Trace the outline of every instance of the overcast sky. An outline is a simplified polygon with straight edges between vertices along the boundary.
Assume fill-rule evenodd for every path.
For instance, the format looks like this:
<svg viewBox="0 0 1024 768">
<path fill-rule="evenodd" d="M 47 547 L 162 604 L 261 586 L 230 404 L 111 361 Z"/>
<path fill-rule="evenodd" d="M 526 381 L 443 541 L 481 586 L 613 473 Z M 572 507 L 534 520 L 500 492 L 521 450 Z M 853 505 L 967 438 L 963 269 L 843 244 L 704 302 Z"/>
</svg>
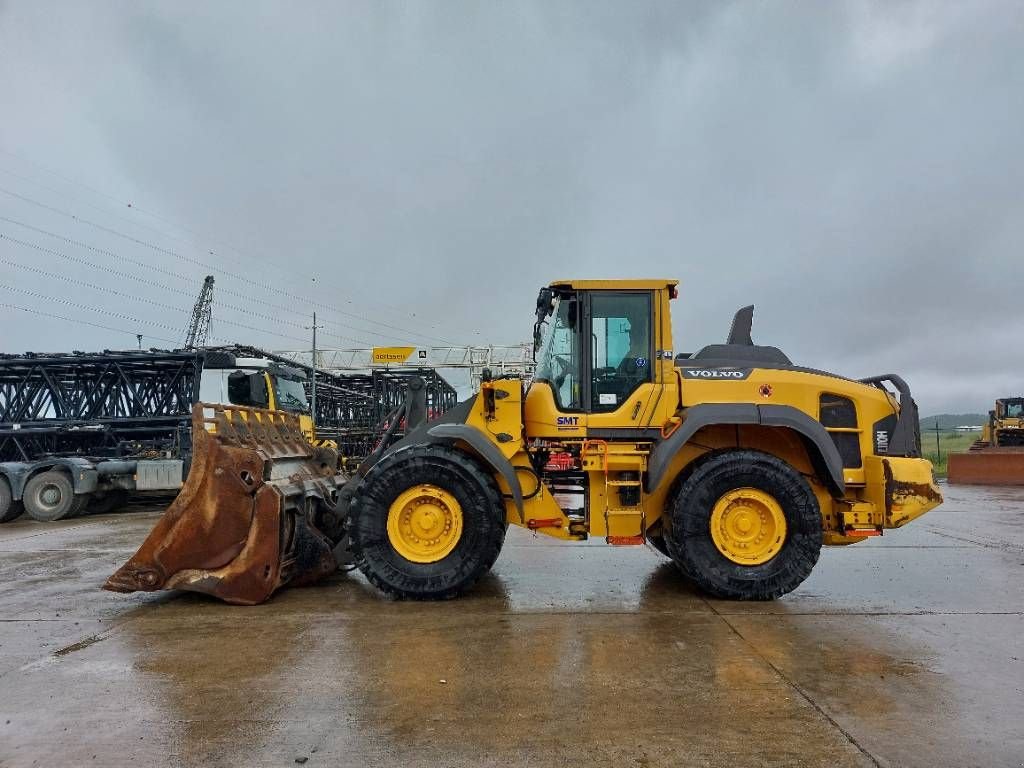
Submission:
<svg viewBox="0 0 1024 768">
<path fill-rule="evenodd" d="M 308 348 L 308 314 L 315 308 L 325 324 L 321 345 L 514 343 L 528 339 L 537 287 L 564 277 L 678 277 L 683 283 L 673 311 L 677 351 L 723 340 L 736 307 L 756 303 L 754 340 L 777 345 L 799 363 L 854 376 L 901 372 L 913 386 L 923 413 L 988 410 L 995 396 L 1024 393 L 1024 2 L 733 3 L 463 2 L 64 2 L 0 1 L 0 351 L 131 348 L 139 331 L 147 347 L 179 344 L 203 274 L 217 277 L 213 337 L 279 349 Z"/>
</svg>

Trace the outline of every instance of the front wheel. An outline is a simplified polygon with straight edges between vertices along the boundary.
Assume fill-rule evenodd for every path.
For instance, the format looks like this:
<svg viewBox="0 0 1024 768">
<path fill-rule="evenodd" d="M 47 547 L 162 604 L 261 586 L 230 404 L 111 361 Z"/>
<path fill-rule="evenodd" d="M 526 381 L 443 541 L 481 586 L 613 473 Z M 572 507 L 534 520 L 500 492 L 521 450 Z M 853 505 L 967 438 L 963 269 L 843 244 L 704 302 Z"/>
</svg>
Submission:
<svg viewBox="0 0 1024 768">
<path fill-rule="evenodd" d="M 797 588 L 809 575 L 819 556 L 823 538 L 821 516 L 817 499 L 804 477 L 787 463 L 769 454 L 747 450 L 734 450 L 708 456 L 684 481 L 673 500 L 669 550 L 683 573 L 715 597 L 746 600 L 765 600 L 779 597 Z"/>
<path fill-rule="evenodd" d="M 390 596 L 414 599 L 447 599 L 467 590 L 492 567 L 500 552 L 506 530 L 503 500 L 493 478 L 470 455 L 446 446 L 430 445 L 407 448 L 381 460 L 362 482 L 353 501 L 349 527 L 356 564 L 369 581 Z"/>
<path fill-rule="evenodd" d="M 672 557 L 667 547 L 666 536 L 662 533 L 655 534 L 648 534 L 647 539 L 647 543 L 662 556 L 671 558 Z"/>
</svg>

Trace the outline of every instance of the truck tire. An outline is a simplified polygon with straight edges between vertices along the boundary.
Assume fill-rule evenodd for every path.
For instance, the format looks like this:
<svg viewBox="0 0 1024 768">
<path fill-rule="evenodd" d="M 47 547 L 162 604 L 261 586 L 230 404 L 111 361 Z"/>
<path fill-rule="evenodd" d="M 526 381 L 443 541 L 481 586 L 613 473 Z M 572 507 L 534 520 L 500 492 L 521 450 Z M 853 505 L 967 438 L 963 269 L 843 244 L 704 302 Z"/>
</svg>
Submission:
<svg viewBox="0 0 1024 768">
<path fill-rule="evenodd" d="M 24 510 L 22 502 L 14 500 L 8 480 L 0 476 L 0 523 L 6 523 L 14 520 L 22 514 Z"/>
<path fill-rule="evenodd" d="M 681 485 L 673 500 L 669 552 L 684 575 L 714 597 L 743 600 L 772 600 L 794 590 L 807 578 L 819 557 L 823 537 L 821 515 L 817 499 L 804 477 L 786 462 L 768 454 L 751 450 L 734 450 L 708 455 Z"/>
<path fill-rule="evenodd" d="M 397 598 L 432 600 L 451 598 L 473 586 L 493 565 L 500 552 L 506 532 L 504 503 L 493 477 L 471 456 L 447 446 L 427 445 L 402 450 L 380 461 L 361 484 L 352 503 L 350 530 L 355 563 L 370 582 L 386 594 Z"/>
<path fill-rule="evenodd" d="M 67 473 L 57 470 L 49 470 L 33 476 L 25 486 L 23 500 L 26 511 L 30 517 L 41 522 L 51 522 L 75 515 L 83 509 L 89 498 L 85 495 L 75 495 L 73 483 Z"/>
</svg>

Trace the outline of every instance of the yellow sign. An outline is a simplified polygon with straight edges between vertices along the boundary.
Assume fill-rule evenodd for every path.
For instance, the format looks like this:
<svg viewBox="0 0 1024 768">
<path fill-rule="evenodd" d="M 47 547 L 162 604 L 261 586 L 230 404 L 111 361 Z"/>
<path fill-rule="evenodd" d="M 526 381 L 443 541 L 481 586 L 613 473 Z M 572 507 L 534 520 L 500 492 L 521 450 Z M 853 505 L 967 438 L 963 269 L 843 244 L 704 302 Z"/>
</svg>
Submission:
<svg viewBox="0 0 1024 768">
<path fill-rule="evenodd" d="M 374 347 L 372 351 L 372 360 L 374 364 L 397 364 L 404 363 L 414 351 L 415 347 Z"/>
</svg>

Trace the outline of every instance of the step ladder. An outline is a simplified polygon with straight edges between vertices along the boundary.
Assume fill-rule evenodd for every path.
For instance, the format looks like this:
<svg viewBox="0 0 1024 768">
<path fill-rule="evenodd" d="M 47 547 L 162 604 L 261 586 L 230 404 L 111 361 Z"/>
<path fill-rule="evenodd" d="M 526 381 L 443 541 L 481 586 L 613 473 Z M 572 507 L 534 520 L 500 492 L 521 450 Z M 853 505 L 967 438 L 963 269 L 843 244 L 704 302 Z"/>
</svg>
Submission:
<svg viewBox="0 0 1024 768">
<path fill-rule="evenodd" d="M 623 465 L 614 469 L 609 469 L 609 457 L 608 444 L 602 440 L 588 440 L 583 444 L 582 455 L 592 457 L 601 456 L 604 482 L 604 503 L 603 517 L 605 522 L 606 542 L 612 545 L 640 545 L 646 542 L 643 533 L 646 527 L 644 505 L 645 496 L 642 481 L 642 458 L 635 458 L 635 467 L 629 467 L 630 456 L 618 456 L 615 463 Z M 633 495 L 634 503 L 623 503 L 622 498 L 625 489 L 636 489 Z M 628 474 L 628 478 L 621 477 Z"/>
</svg>

